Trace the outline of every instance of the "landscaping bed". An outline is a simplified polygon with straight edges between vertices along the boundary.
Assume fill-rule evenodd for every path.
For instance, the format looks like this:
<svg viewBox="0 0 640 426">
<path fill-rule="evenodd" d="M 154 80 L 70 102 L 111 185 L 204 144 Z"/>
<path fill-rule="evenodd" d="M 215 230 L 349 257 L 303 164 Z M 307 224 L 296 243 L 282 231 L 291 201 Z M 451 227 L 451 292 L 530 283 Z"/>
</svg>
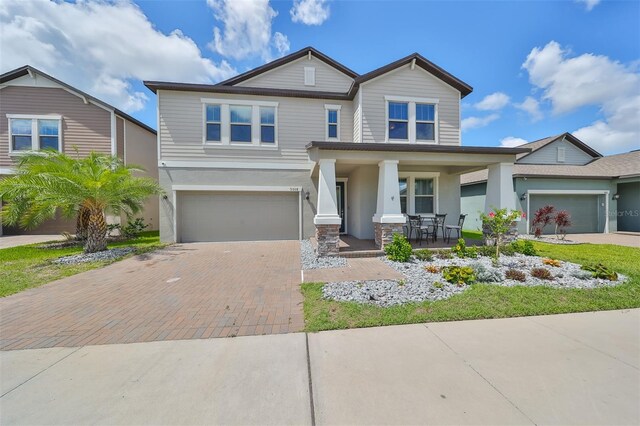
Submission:
<svg viewBox="0 0 640 426">
<path fill-rule="evenodd" d="M 330 256 L 318 257 L 312 243 L 308 240 L 302 240 L 300 246 L 301 254 L 300 254 L 302 269 L 304 270 L 345 267 L 347 264 L 346 259 L 338 256 Z"/>
</svg>

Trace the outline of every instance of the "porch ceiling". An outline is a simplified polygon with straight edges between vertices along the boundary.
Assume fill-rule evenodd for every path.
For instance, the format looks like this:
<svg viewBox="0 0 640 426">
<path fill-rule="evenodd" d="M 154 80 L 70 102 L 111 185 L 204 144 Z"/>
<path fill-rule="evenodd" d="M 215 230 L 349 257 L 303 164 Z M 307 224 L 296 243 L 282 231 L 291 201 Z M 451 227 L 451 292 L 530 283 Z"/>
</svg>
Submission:
<svg viewBox="0 0 640 426">
<path fill-rule="evenodd" d="M 530 151 L 525 148 L 469 147 L 433 145 L 400 144 L 396 143 L 355 143 L 333 142 L 311 142 L 307 147 L 310 159 L 315 162 L 322 159 L 336 159 L 336 170 L 348 172 L 360 165 L 374 165 L 383 160 L 397 160 L 400 166 L 429 166 L 443 168 L 450 174 L 462 174 L 486 168 L 489 164 L 504 163 L 515 163 L 516 155 Z"/>
</svg>

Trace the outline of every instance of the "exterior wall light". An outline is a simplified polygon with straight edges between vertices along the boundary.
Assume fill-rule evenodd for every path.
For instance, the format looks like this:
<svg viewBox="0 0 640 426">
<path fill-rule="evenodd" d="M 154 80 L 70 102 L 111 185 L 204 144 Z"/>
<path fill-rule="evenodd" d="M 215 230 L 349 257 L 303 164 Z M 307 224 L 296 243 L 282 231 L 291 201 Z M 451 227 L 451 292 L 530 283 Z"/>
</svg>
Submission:
<svg viewBox="0 0 640 426">
<path fill-rule="evenodd" d="M 621 196 L 617 193 L 615 193 L 612 198 L 614 200 L 618 200 L 620 197 Z"/>
<path fill-rule="evenodd" d="M 527 196 L 527 193 L 523 193 L 520 197 L 519 199 L 522 201 L 526 200 Z"/>
<path fill-rule="evenodd" d="M 310 195 L 309 191 L 305 191 L 304 196 L 305 194 L 305 200 L 309 200 L 310 196 Z"/>
</svg>

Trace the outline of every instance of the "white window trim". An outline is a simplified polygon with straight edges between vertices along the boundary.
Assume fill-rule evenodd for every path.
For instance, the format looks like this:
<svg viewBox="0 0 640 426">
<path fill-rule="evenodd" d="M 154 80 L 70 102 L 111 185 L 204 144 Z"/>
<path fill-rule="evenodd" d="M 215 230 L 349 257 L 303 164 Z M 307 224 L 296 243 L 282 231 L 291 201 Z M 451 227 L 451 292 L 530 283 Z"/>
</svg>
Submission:
<svg viewBox="0 0 640 426">
<path fill-rule="evenodd" d="M 18 114 L 6 114 L 8 129 L 9 155 L 23 155 L 29 152 L 40 150 L 40 139 L 38 124 L 38 120 L 54 120 L 58 121 L 58 151 L 63 152 L 62 115 L 40 115 Z M 31 120 L 32 124 L 31 132 L 31 137 L 32 147 L 31 151 L 14 150 L 13 148 L 11 119 L 18 119 Z"/>
<path fill-rule="evenodd" d="M 257 136 L 261 146 L 266 147 L 276 146 L 278 138 L 277 123 L 277 107 L 273 107 L 264 105 L 260 105 L 256 108 L 254 108 L 254 114 L 257 109 L 258 119 L 258 126 L 257 130 L 258 134 Z M 266 124 L 268 123 L 263 124 L 261 121 L 261 113 L 259 109 L 263 107 L 269 107 L 274 109 L 274 124 Z M 268 126 L 274 128 L 274 142 L 262 142 L 262 131 L 261 133 L 262 126 Z"/>
<path fill-rule="evenodd" d="M 435 98 L 430 98 L 410 97 L 390 95 L 384 95 L 385 105 L 385 142 L 398 143 L 436 144 L 439 144 L 439 99 Z M 389 139 L 389 102 L 393 102 L 408 103 L 408 140 L 396 139 Z M 434 114 L 434 140 L 432 141 L 416 139 L 416 104 L 433 104 L 435 109 Z"/>
<path fill-rule="evenodd" d="M 203 146 L 207 149 L 212 148 L 235 149 L 258 149 L 273 150 L 278 149 L 279 128 L 278 123 L 278 102 L 238 100 L 228 99 L 201 98 L 202 106 L 202 136 Z M 252 106 L 252 118 L 251 122 L 252 142 L 232 142 L 230 139 L 230 106 Z M 207 105 L 220 105 L 220 130 L 221 138 L 220 142 L 206 141 L 206 109 Z M 273 107 L 275 111 L 274 116 L 275 138 L 274 143 L 261 143 L 261 138 L 260 107 Z"/>
<path fill-rule="evenodd" d="M 330 141 L 340 141 L 341 139 L 340 135 L 341 109 L 342 105 L 337 105 L 325 104 L 325 140 Z M 331 110 L 337 111 L 337 137 L 333 138 L 329 137 L 329 111 L 333 111 Z"/>
<path fill-rule="evenodd" d="M 407 215 L 415 215 L 415 179 L 434 179 L 434 213 L 422 213 L 421 216 L 426 217 L 434 217 L 439 211 L 439 180 L 440 172 L 398 172 L 398 179 L 407 179 Z"/>
</svg>

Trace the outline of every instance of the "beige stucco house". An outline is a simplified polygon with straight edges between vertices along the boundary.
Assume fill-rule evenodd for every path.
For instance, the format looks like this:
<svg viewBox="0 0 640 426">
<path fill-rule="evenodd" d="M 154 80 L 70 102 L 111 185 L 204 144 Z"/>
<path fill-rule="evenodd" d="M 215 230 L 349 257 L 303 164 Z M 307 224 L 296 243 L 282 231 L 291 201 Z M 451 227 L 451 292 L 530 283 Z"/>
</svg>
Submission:
<svg viewBox="0 0 640 426">
<path fill-rule="evenodd" d="M 17 160 L 24 152 L 52 147 L 70 155 L 86 155 L 92 151 L 120 156 L 125 163 L 144 166 L 147 175 L 157 179 L 157 139 L 155 130 L 116 108 L 85 93 L 49 75 L 30 66 L 25 66 L 0 75 L 0 177 L 12 174 Z M 0 235 L 25 233 L 56 234 L 64 231 L 74 233 L 76 221 L 58 218 L 46 222 L 36 229 L 28 230 L 0 226 Z M 152 229 L 158 229 L 159 217 L 159 202 L 157 197 L 152 197 L 147 202 L 142 216 Z"/>
<path fill-rule="evenodd" d="M 145 85 L 157 94 L 159 142 L 158 160 L 159 180 L 168 195 L 160 204 L 160 237 L 165 242 L 257 240 L 317 238 L 320 254 L 337 254 L 339 234 L 344 233 L 360 239 L 374 239 L 380 247 L 396 232 L 401 232 L 406 213 L 427 216 L 447 212 L 447 223 L 457 222 L 460 211 L 460 174 L 488 168 L 488 205 L 515 207 L 511 178 L 515 155 L 529 151 L 521 148 L 461 147 L 460 102 L 473 88 L 416 53 L 362 75 L 309 47 L 215 85 L 146 81 Z"/>
</svg>

